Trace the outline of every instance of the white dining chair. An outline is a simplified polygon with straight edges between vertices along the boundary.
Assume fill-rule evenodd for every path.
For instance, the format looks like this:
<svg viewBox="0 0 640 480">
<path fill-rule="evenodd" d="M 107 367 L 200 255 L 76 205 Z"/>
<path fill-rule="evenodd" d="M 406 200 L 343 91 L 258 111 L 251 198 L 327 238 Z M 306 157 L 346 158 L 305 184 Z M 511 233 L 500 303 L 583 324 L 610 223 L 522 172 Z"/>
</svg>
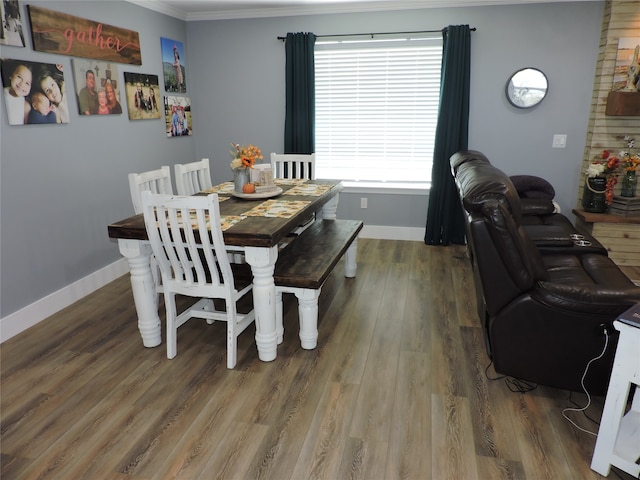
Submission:
<svg viewBox="0 0 640 480">
<path fill-rule="evenodd" d="M 212 187 L 210 172 L 209 158 L 203 158 L 202 160 L 195 162 L 184 164 L 177 164 L 174 166 L 176 187 L 178 195 L 192 195 Z"/>
<path fill-rule="evenodd" d="M 131 198 L 135 214 L 142 214 L 142 191 L 151 191 L 152 193 L 169 194 L 173 194 L 170 170 L 169 166 L 162 166 L 161 168 L 154 170 L 138 173 L 130 173 L 128 176 Z M 156 291 L 155 300 L 157 306 L 159 303 L 158 295 L 162 292 L 162 287 L 159 269 L 156 260 L 152 257 L 150 260 L 150 267 L 154 286 Z"/>
<path fill-rule="evenodd" d="M 177 355 L 177 329 L 191 318 L 205 319 L 210 324 L 216 321 L 227 321 L 227 368 L 234 368 L 237 361 L 237 338 L 255 319 L 254 309 L 245 314 L 237 312 L 238 301 L 251 292 L 253 286 L 250 281 L 236 282 L 226 252 L 221 226 L 218 198 L 217 193 L 206 196 L 180 196 L 153 194 L 146 190 L 142 195 L 145 226 L 153 252 L 161 271 L 166 314 L 167 358 L 172 359 Z M 199 298 L 194 304 L 181 312 L 177 311 L 175 296 L 180 295 Z M 216 309 L 213 299 L 224 300 L 225 308 L 221 310 Z"/>
<path fill-rule="evenodd" d="M 138 173 L 131 173 L 128 175 L 131 197 L 135 213 L 138 214 L 142 213 L 142 205 L 141 196 L 143 191 L 147 190 L 153 193 L 168 194 L 173 194 L 171 179 L 171 175 L 169 166 L 162 166 L 160 169 Z"/>
<path fill-rule="evenodd" d="M 271 162 L 274 178 L 287 179 L 304 179 L 315 180 L 315 154 L 283 154 L 271 153 Z"/>
</svg>

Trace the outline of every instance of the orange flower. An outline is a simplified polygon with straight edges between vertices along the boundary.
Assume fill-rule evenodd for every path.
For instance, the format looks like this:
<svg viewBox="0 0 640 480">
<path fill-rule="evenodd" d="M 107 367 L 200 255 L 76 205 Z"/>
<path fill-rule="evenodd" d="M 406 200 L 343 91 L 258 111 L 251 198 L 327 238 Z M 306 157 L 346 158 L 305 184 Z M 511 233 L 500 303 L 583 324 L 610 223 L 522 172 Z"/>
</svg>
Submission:
<svg viewBox="0 0 640 480">
<path fill-rule="evenodd" d="M 261 149 L 253 145 L 243 146 L 239 144 L 232 144 L 230 144 L 235 148 L 230 152 L 233 160 L 230 165 L 232 169 L 245 168 L 252 168 L 256 161 L 257 160 L 263 160 Z"/>
</svg>

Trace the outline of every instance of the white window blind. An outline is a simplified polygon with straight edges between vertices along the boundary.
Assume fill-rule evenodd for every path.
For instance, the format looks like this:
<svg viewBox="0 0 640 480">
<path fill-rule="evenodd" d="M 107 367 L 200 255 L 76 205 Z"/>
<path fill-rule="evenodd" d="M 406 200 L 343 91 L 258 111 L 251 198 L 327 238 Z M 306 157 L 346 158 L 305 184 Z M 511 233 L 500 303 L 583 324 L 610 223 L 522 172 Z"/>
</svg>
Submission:
<svg viewBox="0 0 640 480">
<path fill-rule="evenodd" d="M 418 39 L 379 39 L 351 41 L 317 41 L 315 49 L 315 132 L 316 178 L 331 178 L 364 182 L 381 182 L 429 186 L 439 101 L 442 42 L 440 33 Z"/>
</svg>

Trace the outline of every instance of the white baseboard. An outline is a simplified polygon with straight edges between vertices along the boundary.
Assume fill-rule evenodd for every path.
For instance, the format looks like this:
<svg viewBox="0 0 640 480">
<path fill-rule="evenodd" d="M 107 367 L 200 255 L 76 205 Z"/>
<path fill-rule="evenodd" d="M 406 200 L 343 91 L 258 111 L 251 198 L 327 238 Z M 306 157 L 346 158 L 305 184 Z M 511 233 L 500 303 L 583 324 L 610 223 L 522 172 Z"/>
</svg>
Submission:
<svg viewBox="0 0 640 480">
<path fill-rule="evenodd" d="M 365 224 L 359 236 L 361 238 L 381 239 L 390 240 L 424 241 L 425 233 L 426 228 L 408 227 L 399 227 L 383 226 L 367 225 Z"/>
<path fill-rule="evenodd" d="M 126 260 L 123 258 L 33 303 L 5 317 L 0 319 L 0 344 L 75 302 L 128 272 L 129 268 Z"/>
<path fill-rule="evenodd" d="M 18 311 L 0 319 L 0 344 L 75 302 L 128 272 L 129 268 L 126 260 L 123 258 L 29 305 Z M 392 240 L 424 241 L 425 228 L 364 225 L 359 237 L 364 238 Z"/>
</svg>

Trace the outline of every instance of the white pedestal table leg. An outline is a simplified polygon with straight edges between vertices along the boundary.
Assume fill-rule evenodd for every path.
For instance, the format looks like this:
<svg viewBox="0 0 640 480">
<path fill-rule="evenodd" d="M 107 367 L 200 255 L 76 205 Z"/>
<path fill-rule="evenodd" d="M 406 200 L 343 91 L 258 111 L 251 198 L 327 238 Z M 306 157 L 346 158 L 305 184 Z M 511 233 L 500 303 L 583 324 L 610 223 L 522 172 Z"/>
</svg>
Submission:
<svg viewBox="0 0 640 480">
<path fill-rule="evenodd" d="M 127 259 L 130 269 L 131 285 L 138 318 L 138 326 L 144 346 L 149 348 L 161 345 L 161 325 L 158 313 L 157 296 L 150 266 L 151 247 L 148 242 L 126 239 L 118 239 L 120 253 Z"/>
<path fill-rule="evenodd" d="M 276 295 L 273 275 L 276 261 L 278 256 L 278 247 L 246 247 L 245 256 L 247 263 L 251 266 L 253 277 L 253 294 L 256 329 L 256 343 L 260 360 L 265 361 L 273 361 L 277 356 L 276 306 Z"/>
</svg>

